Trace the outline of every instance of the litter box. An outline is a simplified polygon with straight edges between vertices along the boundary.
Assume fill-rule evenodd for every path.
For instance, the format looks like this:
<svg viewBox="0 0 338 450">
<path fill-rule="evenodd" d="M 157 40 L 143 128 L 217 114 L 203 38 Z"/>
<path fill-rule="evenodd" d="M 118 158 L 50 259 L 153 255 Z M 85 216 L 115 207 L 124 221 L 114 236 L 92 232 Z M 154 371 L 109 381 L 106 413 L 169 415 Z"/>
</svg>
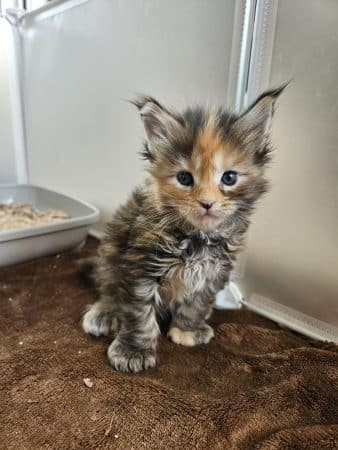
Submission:
<svg viewBox="0 0 338 450">
<path fill-rule="evenodd" d="M 57 222 L 22 228 L 15 228 L 3 231 L 0 231 L 0 267 L 9 265 L 33 259 L 39 257 L 54 254 L 75 248 L 85 241 L 88 231 L 89 226 L 97 222 L 99 218 L 99 212 L 97 208 L 85 202 L 77 200 L 68 196 L 40 187 L 32 185 L 0 185 L 0 203 L 29 203 L 35 208 L 42 211 L 49 209 L 54 209 L 61 210 L 67 213 L 71 217 Z"/>
</svg>

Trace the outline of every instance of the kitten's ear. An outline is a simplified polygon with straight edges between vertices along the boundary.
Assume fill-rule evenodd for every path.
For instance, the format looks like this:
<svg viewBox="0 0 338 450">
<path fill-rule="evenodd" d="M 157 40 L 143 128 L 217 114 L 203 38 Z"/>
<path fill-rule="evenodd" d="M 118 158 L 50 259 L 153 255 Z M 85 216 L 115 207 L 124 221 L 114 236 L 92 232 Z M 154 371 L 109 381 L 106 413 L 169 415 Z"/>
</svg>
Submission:
<svg viewBox="0 0 338 450">
<path fill-rule="evenodd" d="M 287 85 L 286 83 L 284 85 L 276 89 L 264 92 L 236 121 L 233 126 L 233 130 L 243 143 L 249 150 L 258 151 L 263 148 L 268 141 L 270 132 L 272 117 L 275 109 L 276 101 Z"/>
<path fill-rule="evenodd" d="M 180 135 L 184 129 L 184 123 L 180 118 L 163 106 L 156 100 L 154 98 L 146 96 L 140 96 L 131 102 L 139 109 L 140 115 L 143 122 L 147 138 L 151 151 L 156 151 L 159 147 L 169 143 L 172 137 L 174 138 Z"/>
</svg>

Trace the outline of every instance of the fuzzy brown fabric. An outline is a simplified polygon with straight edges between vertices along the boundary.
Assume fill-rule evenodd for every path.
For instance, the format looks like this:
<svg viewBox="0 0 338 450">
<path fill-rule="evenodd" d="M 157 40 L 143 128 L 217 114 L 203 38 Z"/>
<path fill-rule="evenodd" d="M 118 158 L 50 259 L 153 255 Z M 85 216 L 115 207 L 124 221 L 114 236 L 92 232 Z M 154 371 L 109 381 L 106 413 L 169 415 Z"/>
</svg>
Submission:
<svg viewBox="0 0 338 450">
<path fill-rule="evenodd" d="M 246 310 L 223 312 L 216 311 L 213 317 L 216 337 L 208 346 L 196 348 L 182 348 L 161 337 L 159 344 L 159 365 L 148 372 L 133 375 L 115 372 L 107 363 L 106 352 L 108 340 L 104 338 L 95 339 L 84 334 L 79 325 L 80 314 L 85 305 L 94 301 L 96 294 L 74 272 L 74 259 L 92 254 L 97 244 L 91 239 L 82 252 L 51 257 L 0 270 L 0 449 L 7 449 L 154 449 L 299 449 L 338 449 L 338 349 L 335 345 L 311 341 Z M 83 378 L 90 378 L 94 386 L 86 387 Z"/>
</svg>

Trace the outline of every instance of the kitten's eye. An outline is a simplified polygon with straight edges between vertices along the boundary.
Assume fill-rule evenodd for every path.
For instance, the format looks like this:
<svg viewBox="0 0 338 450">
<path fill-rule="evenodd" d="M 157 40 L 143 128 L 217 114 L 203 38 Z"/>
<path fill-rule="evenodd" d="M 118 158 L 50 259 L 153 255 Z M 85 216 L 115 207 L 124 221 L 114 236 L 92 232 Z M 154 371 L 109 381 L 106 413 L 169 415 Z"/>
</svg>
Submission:
<svg viewBox="0 0 338 450">
<path fill-rule="evenodd" d="M 184 186 L 192 186 L 194 182 L 193 177 L 191 173 L 186 171 L 182 171 L 177 173 L 176 177 L 179 183 L 183 185 Z"/>
<path fill-rule="evenodd" d="M 238 177 L 238 176 L 237 172 L 233 171 L 225 171 L 222 176 L 221 181 L 224 185 L 231 186 L 235 185 L 237 181 Z"/>
</svg>

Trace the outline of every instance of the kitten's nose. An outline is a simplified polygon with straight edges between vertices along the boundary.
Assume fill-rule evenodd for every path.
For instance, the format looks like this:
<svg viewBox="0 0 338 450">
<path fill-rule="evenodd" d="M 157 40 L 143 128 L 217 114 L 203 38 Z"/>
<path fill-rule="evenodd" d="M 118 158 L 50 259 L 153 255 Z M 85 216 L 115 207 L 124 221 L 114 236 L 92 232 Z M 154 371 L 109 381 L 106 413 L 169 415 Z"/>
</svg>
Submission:
<svg viewBox="0 0 338 450">
<path fill-rule="evenodd" d="M 201 202 L 200 200 L 200 205 L 207 210 L 211 209 L 212 205 L 213 207 L 214 202 L 207 200 L 202 200 Z"/>
</svg>

